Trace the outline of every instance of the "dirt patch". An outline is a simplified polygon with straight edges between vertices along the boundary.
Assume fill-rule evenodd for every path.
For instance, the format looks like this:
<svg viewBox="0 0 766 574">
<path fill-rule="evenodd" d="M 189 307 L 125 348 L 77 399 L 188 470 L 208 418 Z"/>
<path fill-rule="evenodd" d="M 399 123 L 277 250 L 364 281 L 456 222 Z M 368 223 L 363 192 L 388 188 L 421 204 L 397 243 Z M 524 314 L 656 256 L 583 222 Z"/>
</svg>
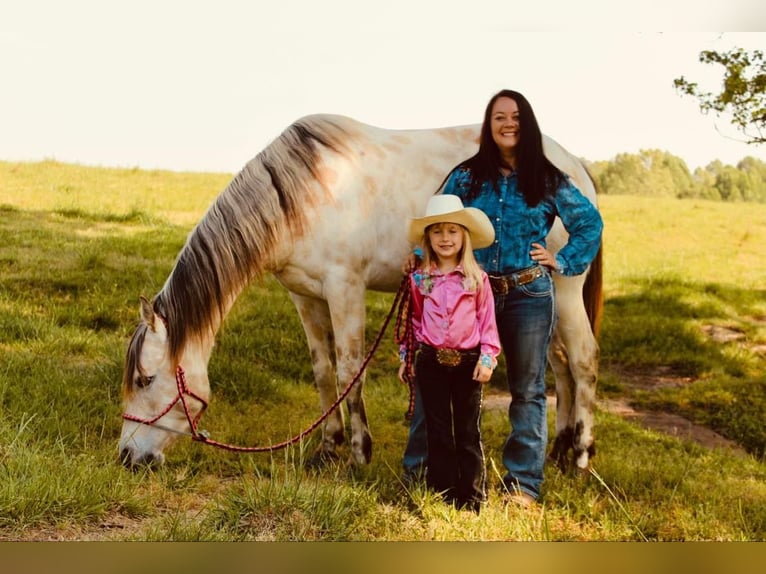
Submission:
<svg viewBox="0 0 766 574">
<path fill-rule="evenodd" d="M 113 514 L 97 524 L 90 526 L 76 527 L 68 525 L 53 525 L 26 529 L 17 536 L 11 532 L 0 535 L 0 541 L 5 542 L 21 541 L 28 542 L 54 542 L 77 541 L 105 541 L 120 540 L 131 534 L 138 534 L 145 525 L 143 520 L 135 518 L 126 517 L 119 514 Z"/>
<path fill-rule="evenodd" d="M 746 337 L 745 333 L 736 327 L 728 327 L 716 325 L 702 325 L 702 331 L 710 337 L 714 341 L 718 343 L 725 343 L 733 341 L 745 339 Z"/>
<path fill-rule="evenodd" d="M 636 411 L 624 399 L 607 399 L 601 402 L 604 409 L 635 421 L 645 427 L 673 436 L 690 440 L 708 448 L 725 448 L 739 455 L 746 456 L 746 451 L 735 442 L 704 426 L 696 424 L 679 415 L 658 411 Z M 619 372 L 618 376 L 623 384 L 631 390 L 651 390 L 670 387 L 682 387 L 694 382 L 694 378 L 680 374 L 671 367 L 662 366 L 647 370 L 635 370 L 628 372 Z M 730 341 L 740 339 L 739 335 L 733 330 L 726 329 L 722 330 L 711 330 L 710 337 L 719 337 Z"/>
<path fill-rule="evenodd" d="M 642 411 L 634 409 L 625 398 L 597 399 L 597 408 L 635 422 L 643 427 L 672 436 L 692 441 L 707 448 L 723 448 L 742 456 L 747 456 L 746 451 L 735 442 L 704 426 L 696 424 L 679 415 L 656 411 Z M 693 382 L 695 378 L 682 375 L 671 367 L 663 366 L 647 369 L 622 370 L 613 366 L 609 370 L 618 377 L 623 385 L 632 391 L 639 390 L 649 391 L 661 388 L 685 386 Z M 484 397 L 485 408 L 507 410 L 511 400 L 508 394 L 491 392 Z M 732 330 L 711 330 L 711 337 L 714 331 L 718 337 L 734 340 L 741 338 Z M 556 409 L 556 397 L 550 394 L 547 399 L 549 409 Z"/>
<path fill-rule="evenodd" d="M 683 439 L 690 440 L 707 448 L 722 448 L 727 449 L 739 455 L 746 456 L 747 452 L 735 442 L 728 439 L 708 428 L 694 423 L 678 415 L 663 412 L 645 411 L 638 411 L 631 407 L 625 399 L 604 399 L 597 401 L 597 408 L 635 422 L 645 428 Z M 510 398 L 507 394 L 493 393 L 484 397 L 484 408 L 490 410 L 507 410 L 510 403 Z M 556 397 L 548 395 L 547 400 L 549 409 L 556 409 Z"/>
<path fill-rule="evenodd" d="M 735 442 L 728 439 L 708 428 L 694 423 L 685 418 L 674 414 L 654 411 L 637 411 L 631 407 L 623 400 L 608 399 L 599 402 L 599 406 L 610 413 L 617 414 L 626 419 L 633 420 L 645 428 L 661 432 L 678 438 L 690 440 L 707 448 L 723 448 L 742 456 L 746 456 L 747 452 Z"/>
<path fill-rule="evenodd" d="M 708 324 L 701 326 L 701 329 L 711 340 L 717 343 L 722 344 L 737 342 L 758 355 L 766 355 L 766 344 L 752 341 L 748 341 L 748 336 L 742 329 L 737 326 L 727 326 Z M 757 315 L 742 317 L 742 321 L 758 327 L 766 326 L 766 316 Z"/>
</svg>

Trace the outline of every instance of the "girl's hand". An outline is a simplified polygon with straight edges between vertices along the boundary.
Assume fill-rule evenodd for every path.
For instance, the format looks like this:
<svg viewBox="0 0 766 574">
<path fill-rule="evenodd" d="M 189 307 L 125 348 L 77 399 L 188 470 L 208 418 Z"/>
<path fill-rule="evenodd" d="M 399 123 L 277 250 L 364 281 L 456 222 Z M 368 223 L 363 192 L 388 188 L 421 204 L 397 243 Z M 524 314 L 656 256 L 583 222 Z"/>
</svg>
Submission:
<svg viewBox="0 0 766 574">
<path fill-rule="evenodd" d="M 398 377 L 400 381 L 401 382 L 405 384 L 407 383 L 407 382 L 404 377 L 404 376 L 406 365 L 403 361 L 400 365 L 398 372 Z"/>
<path fill-rule="evenodd" d="M 533 260 L 542 265 L 554 271 L 558 270 L 557 269 L 556 261 L 554 255 L 539 243 L 532 243 L 533 249 L 530 250 L 530 255 Z"/>
<path fill-rule="evenodd" d="M 473 380 L 483 384 L 487 383 L 491 378 L 493 370 L 489 368 L 484 366 L 477 362 L 473 375 Z"/>
<path fill-rule="evenodd" d="M 408 257 L 404 263 L 402 267 L 402 271 L 403 275 L 407 275 L 415 270 L 419 264 L 420 260 L 414 253 L 410 253 Z"/>
</svg>

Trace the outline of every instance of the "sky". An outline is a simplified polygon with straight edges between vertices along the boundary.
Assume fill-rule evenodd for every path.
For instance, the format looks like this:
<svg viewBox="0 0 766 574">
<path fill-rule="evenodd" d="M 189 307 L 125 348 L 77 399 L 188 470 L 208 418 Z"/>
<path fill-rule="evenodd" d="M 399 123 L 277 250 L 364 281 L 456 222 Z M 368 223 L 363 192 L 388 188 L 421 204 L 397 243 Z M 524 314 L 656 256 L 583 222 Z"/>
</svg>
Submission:
<svg viewBox="0 0 766 574">
<path fill-rule="evenodd" d="M 543 131 L 576 155 L 591 161 L 609 160 L 620 154 L 655 148 L 681 157 L 692 171 L 717 159 L 733 165 L 748 155 L 766 161 L 766 146 L 746 145 L 727 119 L 701 113 L 696 99 L 678 94 L 672 80 L 682 76 L 717 94 L 724 68 L 697 61 L 701 50 L 766 49 L 766 13 L 762 0 L 649 0 L 636 3 L 605 0 L 550 1 L 486 0 L 198 0 L 25 0 L 0 6 L 0 161 L 35 161 L 47 159 L 97 166 L 235 173 L 298 117 L 316 113 L 340 114 L 389 129 L 416 129 L 480 123 L 487 100 L 505 87 L 521 91 L 531 102 Z"/>
</svg>

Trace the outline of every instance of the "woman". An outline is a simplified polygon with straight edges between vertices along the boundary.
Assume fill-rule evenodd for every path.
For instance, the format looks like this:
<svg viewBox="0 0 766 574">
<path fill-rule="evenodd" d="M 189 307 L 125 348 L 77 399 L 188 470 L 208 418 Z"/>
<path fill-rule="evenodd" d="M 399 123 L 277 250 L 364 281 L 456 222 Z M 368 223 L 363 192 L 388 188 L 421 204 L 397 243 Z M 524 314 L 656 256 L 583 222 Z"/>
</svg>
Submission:
<svg viewBox="0 0 766 574">
<path fill-rule="evenodd" d="M 490 246 L 475 251 L 476 259 L 489 276 L 495 300 L 496 320 L 507 368 L 508 385 L 512 401 L 509 410 L 511 430 L 503 449 L 505 499 L 528 507 L 540 497 L 547 441 L 545 377 L 547 353 L 556 319 L 555 294 L 551 273 L 575 275 L 585 272 L 600 247 L 603 222 L 595 206 L 544 156 L 541 131 L 531 106 L 523 94 L 503 89 L 491 98 L 485 110 L 478 152 L 455 167 L 446 178 L 442 193 L 458 195 L 465 205 L 480 209 L 488 215 L 495 229 L 495 240 Z M 546 248 L 546 237 L 558 215 L 569 235 L 568 241 L 555 255 Z M 413 417 L 410 440 L 416 440 L 423 423 Z"/>
</svg>

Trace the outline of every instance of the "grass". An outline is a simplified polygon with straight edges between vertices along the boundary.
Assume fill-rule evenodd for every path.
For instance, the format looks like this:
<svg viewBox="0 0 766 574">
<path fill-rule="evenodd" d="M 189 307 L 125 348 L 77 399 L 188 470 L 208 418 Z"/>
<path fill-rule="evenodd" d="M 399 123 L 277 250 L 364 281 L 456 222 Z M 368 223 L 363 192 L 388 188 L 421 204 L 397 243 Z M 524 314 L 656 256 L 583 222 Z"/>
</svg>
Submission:
<svg viewBox="0 0 766 574">
<path fill-rule="evenodd" d="M 601 199 L 603 210 L 611 216 L 604 231 L 607 255 L 605 315 L 601 340 L 603 367 L 648 371 L 664 369 L 692 383 L 637 393 L 633 400 L 636 406 L 672 411 L 711 428 L 742 445 L 761 460 L 766 453 L 766 438 L 759 414 L 765 411 L 766 382 L 763 378 L 766 335 L 766 271 L 761 249 L 766 242 L 766 213 L 760 205 L 608 196 Z M 705 330 L 713 326 L 728 329 L 742 336 L 727 342 L 716 342 Z M 625 393 L 625 385 L 616 384 L 616 392 Z"/>
<path fill-rule="evenodd" d="M 0 508 L 0 540 L 31 540 L 52 538 L 128 540 L 306 540 L 560 540 L 766 540 L 766 467 L 763 460 L 764 354 L 757 349 L 766 342 L 766 301 L 761 250 L 766 240 L 766 206 L 611 196 L 600 200 L 605 219 L 605 315 L 602 334 L 601 396 L 628 398 L 638 405 L 672 411 L 713 427 L 751 452 L 744 457 L 659 434 L 601 410 L 596 413 L 598 452 L 592 475 L 578 478 L 547 468 L 542 505 L 529 511 L 504 507 L 498 499 L 500 450 L 508 428 L 504 412 L 488 411 L 483 418 L 483 434 L 489 469 L 490 501 L 479 517 L 447 508 L 419 484 L 407 489 L 399 480 L 399 464 L 406 437 L 407 390 L 395 378 L 397 359 L 390 333 L 369 368 L 365 393 L 374 441 L 373 462 L 366 468 L 350 468 L 341 463 L 310 472 L 302 465 L 318 438 L 273 454 L 238 455 L 183 442 L 168 452 L 168 465 L 156 471 L 129 473 L 116 463 L 120 420 L 119 383 L 125 346 L 138 318 L 138 295 L 151 296 L 160 289 L 189 230 L 230 177 L 220 174 L 186 174 L 93 168 L 49 162 L 0 164 Z M 259 446 L 290 437 L 317 417 L 317 399 L 302 328 L 286 292 L 268 277 L 246 288 L 223 327 L 209 366 L 214 399 L 202 423 L 217 440 Z M 670 372 L 685 383 L 676 387 L 635 390 L 626 373 Z M 373 339 L 393 300 L 390 294 L 368 293 L 368 342 Z M 712 341 L 705 329 L 709 324 L 736 330 L 744 336 L 723 344 Z M 502 389 L 499 372 L 492 383 L 493 391 Z"/>
</svg>

